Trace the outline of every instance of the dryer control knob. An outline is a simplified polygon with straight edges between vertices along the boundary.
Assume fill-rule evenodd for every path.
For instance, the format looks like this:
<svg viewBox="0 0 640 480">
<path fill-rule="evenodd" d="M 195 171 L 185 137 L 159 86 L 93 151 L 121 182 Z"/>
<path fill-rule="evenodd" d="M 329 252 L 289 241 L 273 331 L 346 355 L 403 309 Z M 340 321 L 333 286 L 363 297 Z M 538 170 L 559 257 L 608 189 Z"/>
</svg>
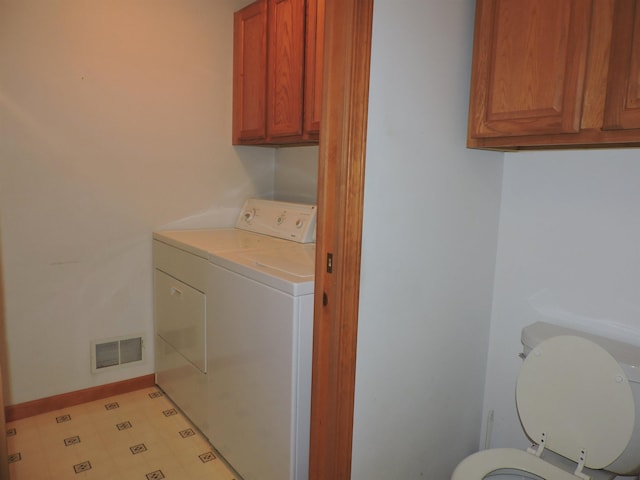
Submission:
<svg viewBox="0 0 640 480">
<path fill-rule="evenodd" d="M 301 229 L 304 225 L 304 220 L 302 219 L 298 219 L 295 224 L 296 228 Z"/>
<path fill-rule="evenodd" d="M 255 213 L 256 213 L 255 209 L 250 209 L 252 210 L 248 210 L 243 213 L 242 217 L 245 222 L 250 223 L 253 218 L 255 217 Z"/>
</svg>

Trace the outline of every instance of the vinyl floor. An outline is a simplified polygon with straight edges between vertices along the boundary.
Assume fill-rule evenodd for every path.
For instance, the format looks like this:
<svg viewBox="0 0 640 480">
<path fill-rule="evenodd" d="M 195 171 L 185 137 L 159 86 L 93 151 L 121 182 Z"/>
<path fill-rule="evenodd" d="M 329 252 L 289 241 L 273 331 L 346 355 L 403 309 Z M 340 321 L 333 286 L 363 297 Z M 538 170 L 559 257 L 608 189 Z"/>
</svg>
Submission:
<svg viewBox="0 0 640 480">
<path fill-rule="evenodd" d="M 11 480 L 162 480 L 240 480 L 216 455 L 210 444 L 202 435 L 158 388 L 149 388 L 7 423 L 7 434 Z"/>
</svg>

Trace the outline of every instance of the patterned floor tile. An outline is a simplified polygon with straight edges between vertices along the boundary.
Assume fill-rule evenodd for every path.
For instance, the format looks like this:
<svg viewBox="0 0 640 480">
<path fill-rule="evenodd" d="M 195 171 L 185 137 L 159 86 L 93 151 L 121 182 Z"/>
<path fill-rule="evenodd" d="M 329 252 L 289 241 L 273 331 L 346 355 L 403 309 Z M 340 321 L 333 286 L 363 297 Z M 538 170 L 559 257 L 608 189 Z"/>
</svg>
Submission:
<svg viewBox="0 0 640 480">
<path fill-rule="evenodd" d="M 235 480 L 234 475 L 216 455 L 208 442 L 159 389 L 149 388 L 13 422 L 7 425 L 6 437 L 10 453 L 11 480 L 109 480 L 115 478 L 123 480 L 157 480 L 170 479 L 193 480 Z"/>
</svg>

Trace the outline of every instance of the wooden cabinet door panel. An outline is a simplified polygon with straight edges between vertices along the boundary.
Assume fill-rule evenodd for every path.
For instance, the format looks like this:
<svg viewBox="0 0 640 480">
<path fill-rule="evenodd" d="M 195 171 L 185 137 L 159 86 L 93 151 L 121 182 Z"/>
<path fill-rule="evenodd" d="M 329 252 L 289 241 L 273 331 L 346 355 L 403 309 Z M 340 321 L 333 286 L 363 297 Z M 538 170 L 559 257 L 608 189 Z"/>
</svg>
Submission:
<svg viewBox="0 0 640 480">
<path fill-rule="evenodd" d="M 303 104 L 304 52 L 304 34 L 305 12 L 304 0 L 269 0 L 269 29 L 268 56 L 269 72 L 268 76 L 267 123 L 267 135 L 272 138 L 302 135 Z"/>
<path fill-rule="evenodd" d="M 638 0 L 616 0 L 615 4 L 613 29 L 609 70 L 609 77 L 606 100 L 604 129 L 629 129 L 640 128 L 640 7 Z"/>
<path fill-rule="evenodd" d="M 325 0 L 313 0 L 307 2 L 307 20 L 305 74 L 305 99 L 304 124 L 305 136 L 317 139 L 319 135 L 322 109 L 322 88 L 324 53 L 324 34 Z"/>
<path fill-rule="evenodd" d="M 564 133 L 579 131 L 591 9 L 591 0 L 477 0 L 476 31 L 469 125 L 471 138 Z"/>
<path fill-rule="evenodd" d="M 237 144 L 246 141 L 265 139 L 266 134 L 267 38 L 267 0 L 260 0 L 235 13 L 234 18 L 234 68 L 233 105 L 233 143 Z"/>
</svg>

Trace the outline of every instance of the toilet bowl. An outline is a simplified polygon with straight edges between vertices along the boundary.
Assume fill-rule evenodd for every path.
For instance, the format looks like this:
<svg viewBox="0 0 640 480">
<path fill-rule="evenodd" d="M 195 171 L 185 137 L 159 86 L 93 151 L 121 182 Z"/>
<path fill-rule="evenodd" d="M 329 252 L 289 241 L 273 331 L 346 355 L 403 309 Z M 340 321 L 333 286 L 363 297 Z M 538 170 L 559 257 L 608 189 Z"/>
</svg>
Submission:
<svg viewBox="0 0 640 480">
<path fill-rule="evenodd" d="M 508 448 L 496 448 L 482 451 L 467 457 L 455 470 L 452 480 L 464 479 L 471 480 L 561 480 L 577 480 L 574 475 L 538 457 L 523 450 Z"/>
<path fill-rule="evenodd" d="M 516 392 L 516 402 L 521 423 L 525 431 L 534 444 L 527 451 L 510 448 L 489 449 L 473 454 L 462 461 L 453 473 L 452 480 L 598 480 L 611 479 L 618 475 L 636 475 L 640 470 L 640 381 L 637 374 L 640 363 L 640 348 L 619 342 L 540 322 L 524 329 L 523 336 L 526 357 L 518 377 Z"/>
<path fill-rule="evenodd" d="M 465 459 L 456 470 L 454 479 L 491 480 L 579 480 L 574 474 L 576 463 L 570 460 L 548 451 L 545 451 L 541 458 L 537 457 L 526 451 L 512 448 L 497 448 L 478 452 Z M 615 473 L 585 468 L 583 472 L 593 480 L 612 480 L 616 477 Z"/>
</svg>

